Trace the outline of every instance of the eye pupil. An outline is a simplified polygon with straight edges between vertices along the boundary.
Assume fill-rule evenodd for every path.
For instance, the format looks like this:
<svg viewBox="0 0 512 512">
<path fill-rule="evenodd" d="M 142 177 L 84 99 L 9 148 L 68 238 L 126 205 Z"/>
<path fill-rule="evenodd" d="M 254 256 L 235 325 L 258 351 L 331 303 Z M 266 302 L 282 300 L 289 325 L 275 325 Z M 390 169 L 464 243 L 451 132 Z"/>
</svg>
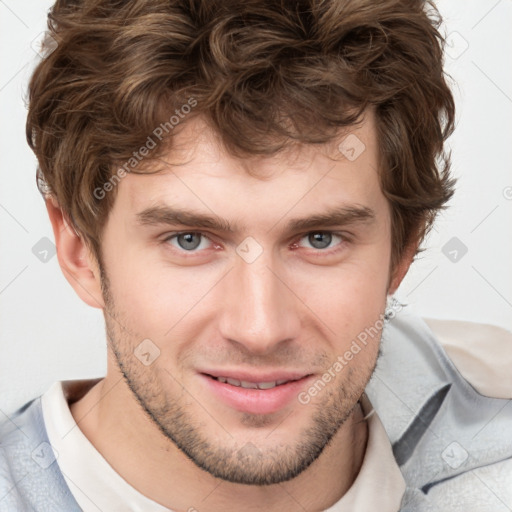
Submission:
<svg viewBox="0 0 512 512">
<path fill-rule="evenodd" d="M 177 241 L 181 248 L 185 249 L 190 250 L 196 249 L 200 244 L 200 234 L 196 233 L 184 233 L 177 236 Z M 195 241 L 194 239 L 195 236 Z"/>
<path fill-rule="evenodd" d="M 328 247 L 332 240 L 332 234 L 324 232 L 318 232 L 310 234 L 308 237 L 310 239 L 308 240 L 310 244 L 314 247 L 318 249 L 322 249 Z"/>
</svg>

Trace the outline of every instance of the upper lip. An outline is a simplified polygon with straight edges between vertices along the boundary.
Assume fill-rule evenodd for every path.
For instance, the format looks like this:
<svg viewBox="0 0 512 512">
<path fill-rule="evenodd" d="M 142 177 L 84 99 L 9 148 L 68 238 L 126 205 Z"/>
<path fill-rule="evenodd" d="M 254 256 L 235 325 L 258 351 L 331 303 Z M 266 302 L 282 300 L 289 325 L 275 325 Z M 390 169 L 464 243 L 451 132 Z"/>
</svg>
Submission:
<svg viewBox="0 0 512 512">
<path fill-rule="evenodd" d="M 240 370 L 232 370 L 226 369 L 224 370 L 202 370 L 200 373 L 215 377 L 224 377 L 243 381 L 256 383 L 265 382 L 270 382 L 284 380 L 288 381 L 291 380 L 298 380 L 312 374 L 305 372 L 277 370 L 262 372 Z"/>
</svg>

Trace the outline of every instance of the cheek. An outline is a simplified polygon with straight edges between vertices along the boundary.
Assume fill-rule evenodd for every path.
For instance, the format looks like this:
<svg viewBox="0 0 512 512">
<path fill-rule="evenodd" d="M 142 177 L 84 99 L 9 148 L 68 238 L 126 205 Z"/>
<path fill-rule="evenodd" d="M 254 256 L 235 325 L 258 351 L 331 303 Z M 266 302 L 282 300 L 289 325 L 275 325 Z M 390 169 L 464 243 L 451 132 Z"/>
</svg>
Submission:
<svg viewBox="0 0 512 512">
<path fill-rule="evenodd" d="M 219 277 L 212 269 L 194 267 L 174 268 L 165 264 L 146 261 L 138 254 L 124 254 L 118 261 L 117 265 L 110 263 L 108 270 L 111 292 L 117 313 L 122 316 L 132 332 L 139 336 L 162 341 L 181 329 L 201 308 L 202 303 L 208 303 L 207 298 L 209 290 L 213 288 Z"/>
<path fill-rule="evenodd" d="M 331 268 L 319 268 L 314 272 L 310 271 L 307 278 L 303 279 L 309 284 L 303 288 L 302 296 L 306 297 L 304 301 L 337 336 L 355 335 L 360 330 L 374 323 L 383 311 L 386 301 L 386 288 L 388 277 L 387 269 L 383 267 L 378 270 L 367 265 L 359 264 L 347 264 L 335 269 Z M 297 280 L 295 285 L 300 286 Z"/>
</svg>

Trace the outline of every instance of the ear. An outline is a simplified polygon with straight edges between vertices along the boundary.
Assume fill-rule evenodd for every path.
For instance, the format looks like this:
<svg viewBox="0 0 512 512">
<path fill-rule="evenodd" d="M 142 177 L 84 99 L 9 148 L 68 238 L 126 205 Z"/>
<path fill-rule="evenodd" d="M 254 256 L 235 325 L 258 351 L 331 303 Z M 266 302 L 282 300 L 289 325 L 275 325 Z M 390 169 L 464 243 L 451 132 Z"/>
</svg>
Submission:
<svg viewBox="0 0 512 512">
<path fill-rule="evenodd" d="M 58 260 L 64 275 L 80 298 L 89 305 L 96 308 L 105 308 L 102 292 L 99 268 L 96 259 L 83 239 L 75 230 L 64 214 L 54 198 L 48 198 L 45 203 L 53 229 L 57 251 Z"/>
<path fill-rule="evenodd" d="M 388 287 L 388 295 L 393 295 L 396 291 L 407 273 L 413 261 L 417 251 L 419 243 L 415 240 L 405 248 L 401 259 L 395 267 L 391 275 Z"/>
</svg>

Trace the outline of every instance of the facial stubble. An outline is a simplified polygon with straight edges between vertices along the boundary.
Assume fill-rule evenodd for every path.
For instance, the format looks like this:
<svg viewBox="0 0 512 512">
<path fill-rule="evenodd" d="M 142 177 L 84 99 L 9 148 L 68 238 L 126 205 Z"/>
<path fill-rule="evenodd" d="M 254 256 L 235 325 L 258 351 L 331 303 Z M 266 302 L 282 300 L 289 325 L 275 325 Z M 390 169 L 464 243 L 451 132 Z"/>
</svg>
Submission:
<svg viewBox="0 0 512 512">
<path fill-rule="evenodd" d="M 360 368 L 346 367 L 346 380 L 340 379 L 338 384 L 332 383 L 321 391 L 320 395 L 314 403 L 301 404 L 297 401 L 297 408 L 309 407 L 312 412 L 308 424 L 304 426 L 294 442 L 256 447 L 251 441 L 239 443 L 223 425 L 223 418 L 213 416 L 201 401 L 201 397 L 193 396 L 166 368 L 158 366 L 158 361 L 147 367 L 134 355 L 134 349 L 145 336 L 141 336 L 126 327 L 126 316 L 116 308 L 107 276 L 102 265 L 100 265 L 103 295 L 105 303 L 105 317 L 108 345 L 127 386 L 144 413 L 165 437 L 170 441 L 198 467 L 216 478 L 239 484 L 262 486 L 276 484 L 290 480 L 302 473 L 320 456 L 357 407 L 360 407 L 359 400 L 375 368 L 376 358 L 371 367 Z M 293 421 L 294 411 L 278 423 L 267 415 L 241 414 L 240 424 L 249 429 L 264 428 L 273 422 L 277 425 L 267 437 L 271 441 L 273 432 L 286 428 L 287 422 Z M 208 421 L 223 434 L 222 442 L 207 436 L 213 430 Z M 192 408 L 198 409 L 199 413 L 194 413 Z"/>
</svg>

